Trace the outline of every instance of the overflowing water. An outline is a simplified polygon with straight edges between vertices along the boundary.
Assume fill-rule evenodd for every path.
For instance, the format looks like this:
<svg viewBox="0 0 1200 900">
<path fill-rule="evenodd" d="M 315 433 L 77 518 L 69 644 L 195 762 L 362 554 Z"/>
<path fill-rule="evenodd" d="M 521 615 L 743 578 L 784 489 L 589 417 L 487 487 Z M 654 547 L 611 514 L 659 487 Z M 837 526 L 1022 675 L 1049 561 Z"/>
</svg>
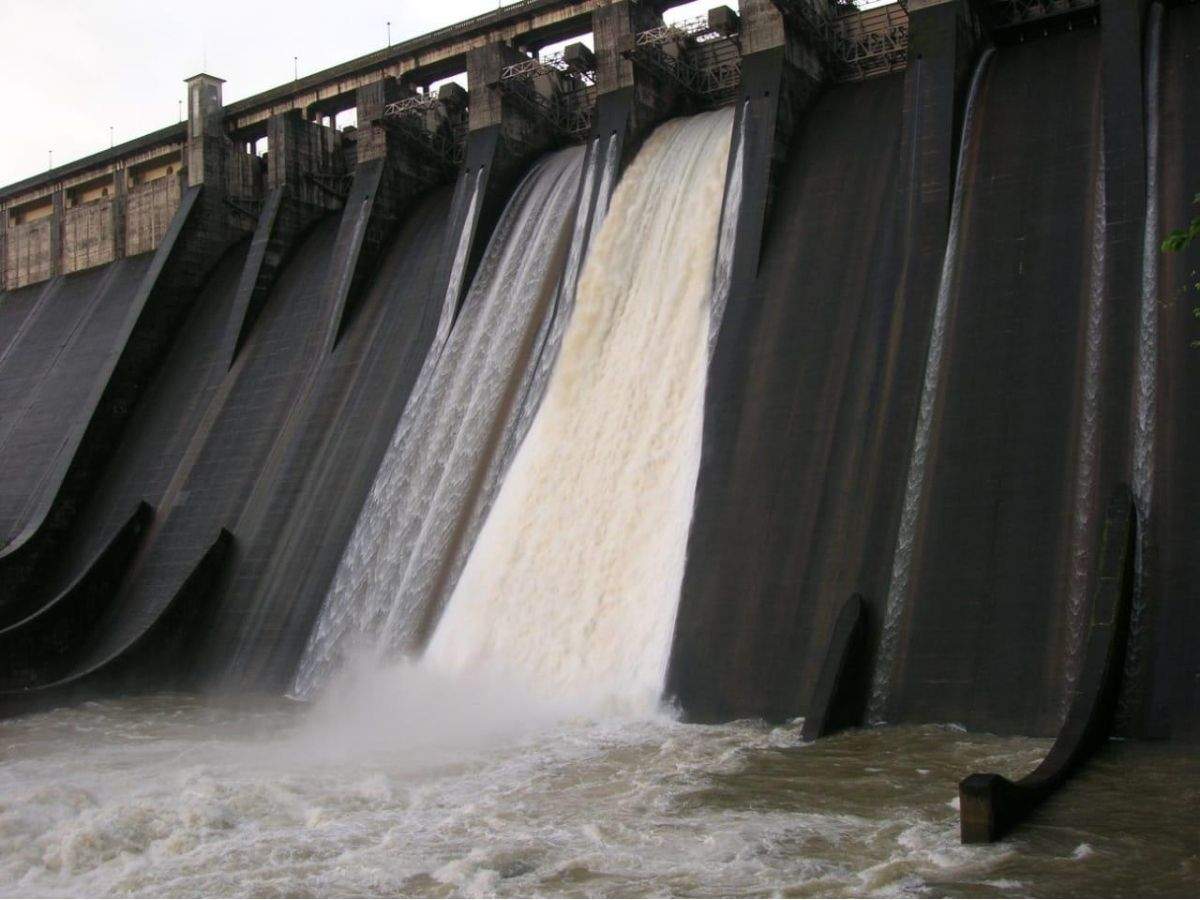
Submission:
<svg viewBox="0 0 1200 900">
<path fill-rule="evenodd" d="M 444 345 L 454 320 L 462 290 L 471 243 L 474 234 L 483 192 L 484 169 L 480 168 L 472 179 L 468 176 L 470 195 L 465 216 L 451 265 L 447 288 L 434 345 L 440 351 Z"/>
<path fill-rule="evenodd" d="M 1200 799 L 1200 764 L 1195 755 L 1118 743 L 1028 826 L 993 847 L 962 847 L 957 840 L 956 782 L 972 770 L 1024 771 L 1045 753 L 1046 742 L 973 736 L 943 726 L 845 734 L 807 747 L 796 746 L 796 731 L 747 722 L 704 728 L 656 718 L 637 722 L 566 718 L 495 685 L 440 683 L 414 669 L 406 693 L 337 694 L 311 712 L 278 701 L 224 708 L 177 696 L 110 702 L 0 723 L 0 894 L 11 896 L 522 896 L 803 895 L 1014 896 L 1186 896 L 1200 875 L 1193 814 Z"/>
<path fill-rule="evenodd" d="M 660 702 L 681 583 L 699 461 L 714 275 L 731 136 L 732 113 L 728 110 L 666 123 L 652 135 L 622 179 L 580 277 L 574 311 L 540 409 L 514 461 L 425 654 L 425 665 L 444 673 L 486 673 L 582 708 L 605 707 L 646 713 Z"/>
<path fill-rule="evenodd" d="M 538 358 L 553 358 L 555 349 L 546 343 L 562 333 L 554 327 L 560 279 L 571 241 L 584 154 L 582 147 L 551 155 L 537 164 L 516 192 L 498 226 L 444 349 L 431 353 L 421 377 L 422 388 L 402 417 L 338 570 L 301 665 L 295 690 L 308 696 L 344 661 L 362 654 L 391 656 L 418 648 L 443 596 L 459 570 L 511 456 L 511 431 L 523 432 L 541 396 L 529 388 Z"/>
<path fill-rule="evenodd" d="M 1067 629 L 1068 633 L 1062 712 L 1065 718 L 1080 673 L 1088 615 L 1087 596 L 1094 544 L 1094 516 L 1097 504 L 1100 399 L 1106 282 L 1106 154 L 1101 140 L 1094 182 L 1091 257 L 1088 278 L 1082 399 L 1079 440 L 1076 463 L 1068 580 Z"/>
<path fill-rule="evenodd" d="M 603 149 L 599 138 L 591 143 L 584 162 L 584 177 L 570 247 L 557 298 L 549 335 L 537 360 L 527 386 L 528 397 L 522 407 L 531 413 L 544 394 L 572 313 L 579 280 L 588 248 L 605 217 L 619 161 L 616 149 L 617 139 L 613 134 Z M 532 415 L 526 415 L 522 422 L 522 428 L 509 430 L 504 459 L 511 460 L 525 435 Z"/>
<path fill-rule="evenodd" d="M 963 208 L 966 171 L 965 161 L 970 149 L 979 94 L 984 75 L 994 50 L 989 47 L 981 56 L 972 78 L 964 114 L 956 170 L 950 222 L 932 325 L 917 423 L 910 456 L 904 498 L 868 712 L 869 721 L 882 722 L 890 698 L 892 670 L 908 595 L 912 564 L 926 477 L 935 408 L 938 398 L 950 305 L 957 275 L 958 249 Z"/>
<path fill-rule="evenodd" d="M 709 336 L 709 357 L 714 354 L 732 283 L 738 228 L 741 211 L 744 182 L 744 168 L 750 101 L 746 100 L 743 104 L 740 117 L 736 120 L 733 159 L 730 165 L 722 212 L 718 244 L 715 258 Z"/>
<path fill-rule="evenodd" d="M 1160 3 L 1153 3 L 1149 12 L 1145 53 L 1146 179 L 1146 204 L 1142 254 L 1142 274 L 1135 377 L 1132 488 L 1136 504 L 1138 533 L 1135 557 L 1135 585 L 1130 617 L 1130 633 L 1127 645 L 1121 715 L 1126 720 L 1131 713 L 1130 706 L 1141 677 L 1147 610 L 1145 558 L 1151 537 L 1150 526 L 1153 503 L 1155 436 L 1157 417 L 1159 302 L 1158 266 L 1159 262 L 1159 156 L 1161 55 L 1163 8 Z"/>
</svg>

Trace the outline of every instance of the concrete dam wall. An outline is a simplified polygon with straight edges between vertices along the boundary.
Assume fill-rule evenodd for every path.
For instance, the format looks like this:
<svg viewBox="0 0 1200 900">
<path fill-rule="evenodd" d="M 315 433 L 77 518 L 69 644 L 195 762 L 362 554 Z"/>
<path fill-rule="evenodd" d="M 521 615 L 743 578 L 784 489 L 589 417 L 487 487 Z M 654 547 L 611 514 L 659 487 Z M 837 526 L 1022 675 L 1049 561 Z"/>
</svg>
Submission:
<svg viewBox="0 0 1200 900">
<path fill-rule="evenodd" d="M 1127 735 L 1200 741 L 1200 498 L 1186 465 L 1196 454 L 1196 248 L 1162 254 L 1160 240 L 1192 218 L 1199 182 L 1200 6 L 1132 3 L 1051 4 L 1033 21 L 956 0 L 844 13 L 818 3 L 747 0 L 700 23 L 664 26 L 661 3 L 531 0 L 230 106 L 212 75 L 189 80 L 189 123 L 0 191 L 5 278 L 0 307 L 0 707 L 9 714 L 104 693 L 171 689 L 312 694 L 354 662 L 419 657 L 521 672 L 540 687 L 628 681 L 699 721 L 803 717 L 813 706 L 826 647 L 850 595 L 862 595 L 866 648 L 854 663 L 864 722 L 958 722 L 972 729 L 1039 735 L 1056 733 L 1080 684 L 1105 502 L 1118 483 L 1130 483 L 1138 510 L 1138 576 L 1117 722 Z M 675 333 L 655 334 L 690 304 L 712 309 L 703 377 L 671 379 Z M 129 225 L 130 193 L 158 197 L 161 229 Z M 67 219 L 104 222 L 102 252 L 82 248 Z M 593 41 L 545 58 L 539 48 L 589 33 Z M 695 391 L 695 448 L 680 425 Z M 469 90 L 427 86 L 462 71 Z M 696 133 L 664 156 L 673 128 Z M 336 114 L 352 108 L 358 127 L 334 128 Z"/>
</svg>

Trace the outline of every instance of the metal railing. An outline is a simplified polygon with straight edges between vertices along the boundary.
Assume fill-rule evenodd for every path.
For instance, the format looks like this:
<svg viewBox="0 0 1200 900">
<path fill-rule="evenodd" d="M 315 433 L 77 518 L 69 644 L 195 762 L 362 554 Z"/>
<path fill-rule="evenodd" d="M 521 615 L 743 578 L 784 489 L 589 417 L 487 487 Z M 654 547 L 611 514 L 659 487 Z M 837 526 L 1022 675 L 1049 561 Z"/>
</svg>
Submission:
<svg viewBox="0 0 1200 900">
<path fill-rule="evenodd" d="M 908 45 L 908 15 L 898 3 L 866 10 L 843 13 L 833 21 L 837 55 L 839 80 L 862 80 L 902 69 L 907 65 Z"/>
<path fill-rule="evenodd" d="M 521 79 L 530 80 L 536 77 L 556 73 L 566 76 L 577 76 L 588 84 L 594 84 L 594 72 L 578 69 L 570 64 L 561 52 L 542 58 L 530 58 L 503 68 L 501 75 L 501 81 L 513 79 Z"/>
<path fill-rule="evenodd" d="M 559 53 L 542 58 L 524 60 L 503 68 L 498 88 L 527 111 L 548 124 L 559 136 L 572 140 L 582 140 L 591 130 L 595 103 L 594 72 L 580 69 L 567 61 L 563 54 Z"/>
<path fill-rule="evenodd" d="M 742 72 L 740 43 L 738 37 L 725 35 L 711 27 L 706 16 L 658 26 L 635 35 L 633 49 L 625 52 L 626 57 L 672 82 L 694 98 L 706 104 L 719 105 L 732 99 L 740 85 Z"/>
<path fill-rule="evenodd" d="M 698 42 L 705 42 L 719 39 L 723 36 L 712 28 L 707 17 L 696 17 L 669 24 L 665 24 L 636 34 L 635 43 L 639 46 L 660 46 L 671 41 L 692 40 Z"/>
<path fill-rule="evenodd" d="M 397 117 L 412 114 L 423 114 L 434 109 L 441 104 L 436 92 L 424 94 L 419 94 L 385 105 L 383 116 Z"/>
<path fill-rule="evenodd" d="M 816 51 L 835 81 L 856 81 L 892 72 L 904 67 L 907 62 L 909 25 L 905 4 L 897 3 L 860 10 L 851 6 L 835 7 L 822 0 L 788 0 L 777 3 L 791 25 Z"/>
</svg>

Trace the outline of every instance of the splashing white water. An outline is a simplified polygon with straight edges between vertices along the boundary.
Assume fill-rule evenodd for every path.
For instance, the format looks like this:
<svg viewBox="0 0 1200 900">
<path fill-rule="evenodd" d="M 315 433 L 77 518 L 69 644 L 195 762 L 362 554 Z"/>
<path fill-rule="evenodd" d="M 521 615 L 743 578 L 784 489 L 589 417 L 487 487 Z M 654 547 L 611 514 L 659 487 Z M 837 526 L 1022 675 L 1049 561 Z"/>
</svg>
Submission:
<svg viewBox="0 0 1200 900">
<path fill-rule="evenodd" d="M 298 696 L 310 696 L 343 661 L 361 654 L 389 657 L 419 648 L 429 610 L 445 597 L 445 585 L 459 569 L 511 455 L 506 434 L 524 429 L 541 394 L 530 389 L 537 357 L 554 358 L 546 340 L 562 334 L 554 328 L 555 298 L 575 220 L 572 211 L 579 187 L 584 151 L 578 147 L 543 159 L 520 186 L 497 228 L 462 310 L 442 352 L 429 358 L 423 371 L 424 389 L 405 411 L 339 568 L 300 668 L 295 687 Z"/>
<path fill-rule="evenodd" d="M 1033 874 L 1013 870 L 1012 842 L 984 848 L 959 845 L 956 814 L 946 804 L 962 771 L 1023 770 L 1045 754 L 1044 741 L 969 737 L 934 728 L 855 733 L 797 751 L 793 732 L 746 721 L 718 727 L 686 725 L 661 718 L 639 721 L 572 719 L 549 725 L 544 707 L 531 722 L 528 704 L 516 718 L 497 685 L 444 683 L 410 668 L 395 695 L 353 683 L 309 716 L 275 702 L 213 707 L 193 697 L 139 698 L 66 710 L 0 724 L 0 896 L 656 896 L 944 894 L 946 885 Z M 1069 853 L 1083 839 L 1098 849 L 1089 864 L 1109 859 L 1138 872 L 1167 870 L 1171 844 L 1123 834 L 1116 840 L 1068 828 L 1064 840 L 1025 848 L 1019 858 L 1042 857 L 1069 879 L 1085 872 Z M 1008 894 L 1095 894 L 1108 870 L 1083 881 L 1057 881 L 1045 873 Z M 1182 822 L 1190 809 L 1184 792 L 1164 822 Z M 1128 793 L 1129 770 L 1109 776 Z M 930 776 L 913 775 L 915 765 L 933 768 Z"/>
<path fill-rule="evenodd" d="M 978 62 L 971 83 L 963 121 L 956 170 L 951 215 L 928 350 L 917 424 L 911 452 L 904 499 L 868 713 L 869 722 L 882 722 L 891 691 L 891 677 L 904 610 L 907 600 L 919 514 L 923 497 L 934 412 L 938 397 L 950 302 L 957 274 L 959 235 L 963 209 L 966 160 L 970 145 L 980 86 L 994 50 L 988 47 Z"/>
<path fill-rule="evenodd" d="M 542 405 L 514 462 L 424 658 L 439 672 L 491 673 L 516 680 L 535 693 L 572 700 L 584 706 L 647 712 L 659 704 L 677 606 L 699 463 L 714 268 L 731 136 L 731 112 L 723 111 L 665 124 L 650 138 L 618 186 L 609 213 L 584 266 L 573 315 Z"/>
</svg>

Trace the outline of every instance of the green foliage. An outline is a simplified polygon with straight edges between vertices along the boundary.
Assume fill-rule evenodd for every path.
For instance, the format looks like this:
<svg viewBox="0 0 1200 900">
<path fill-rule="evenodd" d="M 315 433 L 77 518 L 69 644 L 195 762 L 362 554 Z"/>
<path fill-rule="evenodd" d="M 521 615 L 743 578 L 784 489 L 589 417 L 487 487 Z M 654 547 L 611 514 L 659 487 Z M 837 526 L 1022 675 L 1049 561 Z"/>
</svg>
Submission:
<svg viewBox="0 0 1200 900">
<path fill-rule="evenodd" d="M 1162 251 L 1167 252 L 1181 252 L 1186 249 L 1195 241 L 1200 242 L 1200 215 L 1192 220 L 1188 226 L 1171 232 L 1162 243 Z M 1193 201 L 1196 205 L 1200 205 L 1200 194 L 1196 194 Z"/>
<path fill-rule="evenodd" d="M 1176 230 L 1170 233 L 1162 244 L 1162 251 L 1166 253 L 1177 253 L 1182 252 L 1191 246 L 1193 242 L 1200 244 L 1200 215 L 1185 228 Z M 1200 274 L 1194 269 L 1190 275 L 1191 284 L 1185 285 L 1182 289 L 1182 293 L 1191 290 L 1200 294 Z M 1193 317 L 1200 320 L 1200 305 L 1193 307 Z M 1195 349 L 1200 349 L 1200 339 L 1190 341 L 1190 348 Z M 1192 202 L 1200 207 L 1200 194 L 1196 194 Z"/>
</svg>

